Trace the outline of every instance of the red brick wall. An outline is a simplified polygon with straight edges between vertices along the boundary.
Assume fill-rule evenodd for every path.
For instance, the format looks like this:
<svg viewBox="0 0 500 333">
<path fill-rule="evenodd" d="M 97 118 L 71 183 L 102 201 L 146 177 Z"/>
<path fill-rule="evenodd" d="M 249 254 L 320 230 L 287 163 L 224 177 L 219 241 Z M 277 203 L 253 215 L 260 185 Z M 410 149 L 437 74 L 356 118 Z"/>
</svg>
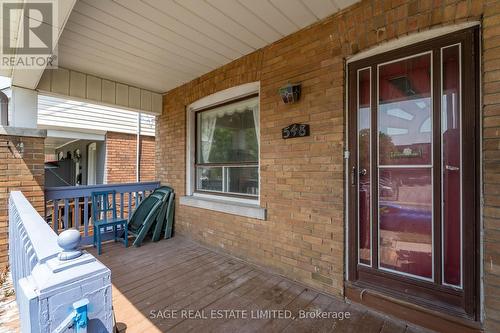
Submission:
<svg viewBox="0 0 500 333">
<path fill-rule="evenodd" d="M 106 183 L 113 183 L 136 182 L 137 178 L 136 174 L 137 146 L 137 135 L 130 134 L 111 132 L 106 133 Z M 155 180 L 155 176 L 154 149 L 155 141 L 154 137 L 141 136 L 140 181 L 151 181 Z"/>
<path fill-rule="evenodd" d="M 483 167 L 483 193 L 484 201 L 483 205 L 484 243 L 484 306 L 486 319 L 485 326 L 488 332 L 500 332 L 500 195 L 500 69 L 500 1 L 487 1 L 484 8 L 482 49 L 483 91 Z"/>
<path fill-rule="evenodd" d="M 266 47 L 215 70 L 167 93 L 164 97 L 164 111 L 157 123 L 156 165 L 159 179 L 164 183 L 172 185 L 181 196 L 185 193 L 186 106 L 203 97 L 233 86 L 260 80 L 261 88 L 260 102 L 261 136 L 261 206 L 267 208 L 268 220 L 262 221 L 184 206 L 176 209 L 176 230 L 213 247 L 221 248 L 234 255 L 270 268 L 289 277 L 330 293 L 342 294 L 344 274 L 344 177 L 343 156 L 345 128 L 344 108 L 345 86 L 344 77 L 345 59 L 354 54 L 395 38 L 441 26 L 470 21 L 482 21 L 483 119 L 484 234 L 484 247 L 485 329 L 491 332 L 500 331 L 500 199 L 500 46 L 500 1 L 456 0 L 439 1 L 427 0 L 366 0 Z M 299 103 L 287 106 L 281 103 L 277 94 L 278 88 L 289 82 L 302 82 L 303 97 Z M 286 141 L 281 139 L 280 128 L 294 122 L 308 122 L 311 127 L 311 137 Z"/>
<path fill-rule="evenodd" d="M 155 138 L 150 136 L 142 136 L 140 142 L 141 146 L 140 165 L 140 181 L 152 181 L 156 180 L 155 167 Z"/>
<path fill-rule="evenodd" d="M 22 192 L 39 213 L 43 216 L 44 208 L 43 200 L 44 196 L 44 138 L 26 137 L 17 137 L 0 135 L 0 271 L 8 264 L 8 198 L 10 191 L 18 190 Z M 22 158 L 15 146 L 22 142 L 24 145 L 24 152 Z"/>
</svg>

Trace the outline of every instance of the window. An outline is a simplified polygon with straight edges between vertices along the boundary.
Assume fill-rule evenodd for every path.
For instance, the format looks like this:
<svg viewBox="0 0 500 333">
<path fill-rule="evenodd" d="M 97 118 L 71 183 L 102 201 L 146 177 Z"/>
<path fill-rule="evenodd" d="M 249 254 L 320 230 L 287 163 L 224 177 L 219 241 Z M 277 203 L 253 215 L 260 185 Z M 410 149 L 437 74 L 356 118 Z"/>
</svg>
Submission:
<svg viewBox="0 0 500 333">
<path fill-rule="evenodd" d="M 186 167 L 186 195 L 180 198 L 180 204 L 183 205 L 257 219 L 266 220 L 267 208 L 260 207 L 259 136 L 259 96 L 260 82 L 251 82 L 232 87 L 204 97 L 188 105 L 186 109 L 187 122 Z"/>
<path fill-rule="evenodd" d="M 258 199 L 259 187 L 259 107 L 257 94 L 247 97 L 196 111 L 195 120 L 196 124 L 195 163 L 195 192 L 202 192 Z"/>
</svg>

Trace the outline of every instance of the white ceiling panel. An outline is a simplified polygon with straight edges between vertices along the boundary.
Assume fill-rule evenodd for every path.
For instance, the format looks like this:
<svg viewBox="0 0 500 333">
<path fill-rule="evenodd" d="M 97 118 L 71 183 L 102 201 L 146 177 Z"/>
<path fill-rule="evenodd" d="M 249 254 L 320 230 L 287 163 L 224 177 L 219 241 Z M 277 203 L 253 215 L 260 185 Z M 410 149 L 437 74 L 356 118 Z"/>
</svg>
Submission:
<svg viewBox="0 0 500 333">
<path fill-rule="evenodd" d="M 330 12 L 334 12 L 338 10 L 338 6 L 331 0 L 301 0 L 304 5 L 308 7 L 308 8 L 317 18 L 322 19 L 328 16 Z"/>
<path fill-rule="evenodd" d="M 192 59 L 188 56 L 183 55 L 178 49 L 166 49 L 161 47 L 157 44 L 146 41 L 140 36 L 128 34 L 117 29 L 108 26 L 89 17 L 73 12 L 71 21 L 66 27 L 65 32 L 82 34 L 82 39 L 86 37 L 98 43 L 102 43 L 110 46 L 120 51 L 132 53 L 153 61 L 163 63 L 167 66 L 190 73 L 193 71 L 195 73 L 199 72 L 200 68 L 204 68 L 209 71 L 211 67 L 203 63 L 203 58 L 198 58 Z M 143 51 L 138 54 L 137 49 Z"/>
<path fill-rule="evenodd" d="M 236 21 L 252 32 L 258 35 L 268 43 L 270 43 L 282 37 L 273 27 L 266 24 L 262 19 L 251 12 L 243 6 L 238 1 L 230 0 L 208 0 L 206 1 L 229 17 Z"/>
<path fill-rule="evenodd" d="M 239 57 L 243 54 L 236 51 L 231 47 L 224 44 L 202 31 L 199 31 L 191 27 L 192 22 L 188 21 L 186 24 L 172 16 L 166 14 L 167 9 L 164 11 L 159 11 L 168 4 L 168 0 L 159 8 L 154 8 L 141 1 L 133 0 L 120 0 L 119 4 L 123 6 L 127 9 L 140 16 L 151 21 L 164 32 L 168 31 L 169 32 L 176 36 L 181 36 L 185 39 L 201 46 L 220 56 L 223 59 L 231 59 L 235 57 Z"/>
<path fill-rule="evenodd" d="M 174 77 L 181 80 L 188 73 L 182 70 L 173 69 L 172 67 L 162 64 L 154 62 L 132 53 L 122 51 L 100 42 L 95 43 L 95 41 L 84 38 L 79 38 L 81 35 L 73 34 L 75 35 L 68 34 L 68 38 L 59 44 L 66 50 L 71 49 L 77 50 L 80 52 L 88 52 L 87 48 L 92 47 L 90 54 L 100 57 L 102 59 L 106 59 L 110 61 L 116 60 L 116 64 L 124 65 L 133 64 L 131 67 L 139 68 L 149 75 L 155 76 L 159 73 L 168 73 L 170 77 Z"/>
<path fill-rule="evenodd" d="M 352 5 L 354 3 L 358 1 L 344 0 L 331 0 L 341 9 L 343 9 L 347 7 Z"/>
<path fill-rule="evenodd" d="M 165 92 L 277 40 L 334 13 L 359 0 L 78 0 L 59 41 L 59 66 L 80 71 L 158 92 Z"/>
<path fill-rule="evenodd" d="M 271 26 L 279 32 L 281 36 L 285 36 L 295 31 L 300 27 L 288 18 L 268 0 L 238 0 L 244 6 L 262 19 L 267 25 Z"/>
<path fill-rule="evenodd" d="M 254 49 L 260 48 L 266 45 L 266 41 L 256 34 L 247 29 L 245 26 L 240 24 L 232 18 L 227 16 L 215 7 L 204 1 L 196 0 L 177 0 L 177 3 L 197 15 L 201 17 L 208 22 L 227 32 L 233 36 L 243 41 L 248 44 Z"/>
<path fill-rule="evenodd" d="M 297 24 L 300 28 L 304 28 L 317 20 L 317 17 L 312 13 L 310 9 L 303 4 L 300 0 L 271 0 L 275 7 L 279 8 L 286 16 Z"/>
<path fill-rule="evenodd" d="M 197 34 L 203 36 L 208 40 L 213 40 L 222 45 L 238 53 L 238 57 L 254 50 L 253 48 L 243 40 L 232 36 L 232 35 L 212 24 L 201 16 L 193 13 L 187 9 L 176 3 L 172 0 L 143 0 L 151 8 L 160 12 L 169 20 L 177 21 L 189 28 L 190 25 Z"/>
<path fill-rule="evenodd" d="M 110 0 L 80 0 L 75 6 L 78 13 L 80 6 L 84 7 L 83 13 L 101 22 L 117 28 L 124 32 L 131 34 L 139 32 L 141 37 L 147 40 L 167 48 L 176 48 L 187 57 L 195 56 L 205 63 L 213 65 L 219 65 L 229 59 L 202 46 L 180 35 L 174 33 L 170 30 L 158 25 L 146 18 L 136 14 L 132 11 Z"/>
<path fill-rule="evenodd" d="M 126 83 L 133 86 L 142 87 L 146 89 L 151 86 L 154 79 L 148 77 L 143 71 L 128 67 L 120 66 L 100 59 L 94 58 L 90 55 L 84 55 L 80 52 L 76 53 L 65 49 L 59 51 L 59 57 L 66 57 L 65 67 L 89 74 L 103 77 L 112 80 Z M 160 82 L 154 82 L 155 85 L 165 85 L 169 86 L 173 84 L 174 86 L 182 84 L 182 82 L 172 83 L 177 81 L 165 75 L 164 79 Z M 105 75 L 102 73 L 111 73 L 111 75 Z"/>
<path fill-rule="evenodd" d="M 135 70 L 144 74 L 142 75 L 154 80 L 164 80 L 164 75 L 159 71 L 155 72 L 154 68 L 149 67 L 123 56 L 114 58 L 108 53 L 94 48 L 90 51 L 80 44 L 76 43 L 70 44 L 72 43 L 65 44 L 66 42 L 60 44 L 64 48 L 64 52 L 71 52 L 75 54 L 79 54 L 83 52 L 87 53 L 89 60 L 95 59 L 100 62 L 104 64 L 108 64 L 109 63 L 118 68 L 129 70 Z M 174 75 L 170 72 L 164 72 L 167 76 L 173 79 L 179 79 L 179 75 Z"/>
</svg>

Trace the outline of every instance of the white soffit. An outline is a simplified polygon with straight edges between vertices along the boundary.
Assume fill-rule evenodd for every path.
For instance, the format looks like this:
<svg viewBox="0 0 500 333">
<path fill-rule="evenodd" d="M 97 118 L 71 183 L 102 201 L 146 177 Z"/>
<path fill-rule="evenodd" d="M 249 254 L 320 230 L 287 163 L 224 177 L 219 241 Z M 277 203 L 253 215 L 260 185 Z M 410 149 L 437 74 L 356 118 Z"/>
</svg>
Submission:
<svg viewBox="0 0 500 333">
<path fill-rule="evenodd" d="M 165 92 L 223 65 L 252 52 L 357 2 L 359 0 L 141 0 L 79 0 L 75 6 L 59 41 L 59 66 L 110 79 L 158 92 Z"/>
</svg>

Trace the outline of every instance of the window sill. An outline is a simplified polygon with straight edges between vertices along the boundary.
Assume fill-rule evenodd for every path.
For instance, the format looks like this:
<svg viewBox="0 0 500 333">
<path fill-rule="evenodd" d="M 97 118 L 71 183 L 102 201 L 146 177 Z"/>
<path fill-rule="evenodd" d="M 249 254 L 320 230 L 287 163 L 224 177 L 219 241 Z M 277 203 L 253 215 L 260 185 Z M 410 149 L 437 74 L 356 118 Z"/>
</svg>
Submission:
<svg viewBox="0 0 500 333">
<path fill-rule="evenodd" d="M 260 205 L 242 203 L 219 199 L 213 199 L 203 198 L 191 196 L 184 196 L 180 198 L 180 204 L 182 205 L 205 209 L 226 213 L 234 215 L 242 216 L 262 220 L 266 220 L 266 209 L 259 206 Z"/>
</svg>

